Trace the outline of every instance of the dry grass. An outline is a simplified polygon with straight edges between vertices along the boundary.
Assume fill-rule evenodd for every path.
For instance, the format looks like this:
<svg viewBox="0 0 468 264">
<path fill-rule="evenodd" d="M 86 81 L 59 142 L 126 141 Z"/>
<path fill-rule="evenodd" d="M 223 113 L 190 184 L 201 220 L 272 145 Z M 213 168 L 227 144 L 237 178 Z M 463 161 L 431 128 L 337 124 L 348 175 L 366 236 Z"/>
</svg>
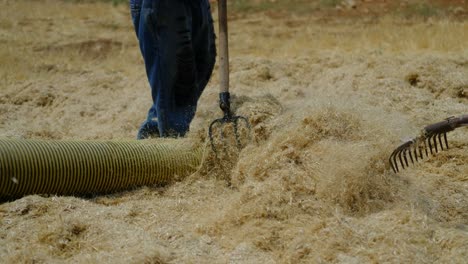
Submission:
<svg viewBox="0 0 468 264">
<path fill-rule="evenodd" d="M 423 21 L 402 20 L 398 18 L 343 20 L 271 13 L 257 13 L 231 17 L 232 85 L 237 113 L 248 115 L 253 125 L 254 139 L 240 154 L 239 159 L 229 161 L 230 170 L 226 172 L 209 164 L 197 174 L 165 188 L 147 187 L 114 195 L 89 198 L 31 196 L 0 205 L 0 259 L 7 263 L 283 263 L 464 263 L 468 257 L 468 178 L 467 130 L 461 129 L 449 135 L 452 149 L 396 175 L 390 171 L 386 160 L 392 149 L 403 139 L 416 135 L 423 125 L 468 112 L 468 99 L 464 92 L 468 86 L 468 22 L 435 18 Z M 126 6 L 114 6 L 102 3 L 78 3 L 47 0 L 43 1 L 6 1 L 0 12 L 0 100 L 0 135 L 9 137 L 98 139 L 132 138 L 150 103 L 150 95 L 142 63 Z M 216 73 L 202 98 L 189 137 L 200 144 L 211 120 L 220 115 L 217 110 L 217 90 L 218 78 Z"/>
<path fill-rule="evenodd" d="M 231 41 L 234 50 L 245 55 L 254 54 L 259 56 L 280 57 L 309 56 L 319 54 L 327 51 L 360 54 L 368 53 L 387 54 L 429 53 L 433 54 L 439 52 L 465 56 L 468 51 L 465 44 L 468 40 L 468 21 L 461 22 L 445 20 L 436 20 L 425 23 L 402 21 L 389 16 L 378 20 L 373 20 L 363 23 L 350 23 L 335 21 L 325 23 L 311 19 L 291 16 L 280 20 L 263 16 L 234 22 L 231 31 L 235 32 Z M 246 39 L 242 39 L 245 33 L 252 36 Z M 265 28 L 270 28 L 266 32 Z"/>
</svg>

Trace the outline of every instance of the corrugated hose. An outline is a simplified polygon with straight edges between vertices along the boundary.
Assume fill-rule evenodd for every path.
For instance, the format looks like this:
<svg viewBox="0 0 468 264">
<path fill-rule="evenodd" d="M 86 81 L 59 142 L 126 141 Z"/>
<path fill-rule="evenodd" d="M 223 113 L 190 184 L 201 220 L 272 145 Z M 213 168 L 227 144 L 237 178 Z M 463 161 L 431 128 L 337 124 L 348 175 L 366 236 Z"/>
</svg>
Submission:
<svg viewBox="0 0 468 264">
<path fill-rule="evenodd" d="M 182 177 L 187 176 L 196 171 L 202 162 L 203 148 L 194 148 L 184 140 L 154 140 L 132 141 L 79 141 L 69 140 L 63 141 L 7 139 L 0 139 L 0 199 L 10 199 L 32 194 L 73 195 L 109 193 L 138 186 L 168 183 L 177 176 Z"/>
</svg>

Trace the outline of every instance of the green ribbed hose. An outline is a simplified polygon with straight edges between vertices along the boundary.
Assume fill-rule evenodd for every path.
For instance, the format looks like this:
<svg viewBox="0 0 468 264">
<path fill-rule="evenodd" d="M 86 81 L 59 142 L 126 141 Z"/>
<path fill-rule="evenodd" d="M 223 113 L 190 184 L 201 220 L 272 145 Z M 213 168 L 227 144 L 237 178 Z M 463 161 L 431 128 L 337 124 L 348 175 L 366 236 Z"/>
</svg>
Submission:
<svg viewBox="0 0 468 264">
<path fill-rule="evenodd" d="M 183 140 L 105 141 L 56 141 L 34 140 L 0 139 L 0 198 L 13 198 L 31 194 L 49 194 L 66 195 L 100 193 L 107 193 L 131 188 L 137 186 L 167 183 L 176 176 L 183 177 L 195 172 L 202 160 L 202 148 L 193 148 Z"/>
</svg>

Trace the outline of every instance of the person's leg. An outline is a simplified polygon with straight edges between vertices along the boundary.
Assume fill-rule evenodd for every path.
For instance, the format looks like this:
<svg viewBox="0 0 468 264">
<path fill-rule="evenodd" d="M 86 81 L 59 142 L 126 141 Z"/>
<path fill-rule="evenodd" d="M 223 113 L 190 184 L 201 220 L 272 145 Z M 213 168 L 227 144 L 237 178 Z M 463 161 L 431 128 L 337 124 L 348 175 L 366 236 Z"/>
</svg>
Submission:
<svg viewBox="0 0 468 264">
<path fill-rule="evenodd" d="M 137 0 L 130 0 L 130 8 L 131 12 L 132 20 L 137 37 L 140 42 L 140 46 L 141 52 L 145 61 L 146 69 L 148 74 L 148 70 L 155 61 L 154 59 L 156 55 L 155 50 L 147 48 L 151 46 L 153 42 L 145 25 L 147 20 L 147 14 L 146 10 L 143 19 L 141 15 L 142 11 L 142 7 L 147 1 L 146 5 L 148 8 L 148 3 L 153 1 Z M 159 137 L 159 132 L 157 120 L 157 114 L 154 105 L 148 110 L 147 119 L 142 123 L 140 127 L 137 135 L 137 139 L 141 139 L 153 137 Z M 142 29 L 140 32 L 140 25 L 142 25 Z"/>
<path fill-rule="evenodd" d="M 178 136 L 184 136 L 189 129 L 189 126 L 194 116 L 197 102 L 196 94 L 198 93 L 197 76 L 195 64 L 195 55 L 193 45 L 192 32 L 193 28 L 192 17 L 190 6 L 191 1 L 183 0 L 166 0 L 171 1 L 167 19 L 166 19 L 168 27 L 160 32 L 168 41 L 162 44 L 162 48 L 167 55 L 162 60 L 163 64 L 169 66 L 165 81 L 164 89 L 165 95 L 164 99 L 161 103 L 161 111 L 164 111 L 166 122 L 160 124 L 160 128 L 163 126 L 169 135 Z M 191 0 L 196 2 L 198 0 Z"/>
<path fill-rule="evenodd" d="M 216 56 L 215 36 L 213 26 L 210 7 L 208 0 L 180 0 L 185 6 L 185 17 L 179 16 L 176 23 L 177 37 L 178 41 L 175 52 L 175 76 L 170 98 L 170 110 L 167 115 L 170 130 L 175 131 L 177 135 L 182 136 L 189 130 L 190 124 L 194 117 L 197 107 L 197 103 L 211 76 L 214 67 Z"/>
<path fill-rule="evenodd" d="M 132 20 L 137 37 L 138 37 L 139 25 L 142 0 L 130 0 L 129 3 L 130 5 L 130 9 Z"/>
<path fill-rule="evenodd" d="M 184 128 L 174 129 L 173 127 L 178 124 L 185 125 L 182 119 L 178 116 L 179 112 L 174 109 L 173 87 L 177 85 L 182 86 L 188 86 L 193 85 L 191 75 L 190 63 L 184 67 L 184 61 L 190 61 L 190 54 L 181 52 L 183 44 L 190 47 L 191 39 L 184 39 L 183 34 L 187 34 L 187 30 L 189 17 L 183 0 L 142 0 L 140 12 L 139 23 L 135 27 L 137 31 L 140 47 L 145 63 L 147 75 L 150 84 L 153 104 L 148 113 L 147 119 L 142 125 L 137 137 L 140 139 L 155 136 L 157 132 L 161 137 L 172 136 L 179 134 L 183 134 Z M 176 83 L 176 79 L 181 81 Z"/>
<path fill-rule="evenodd" d="M 160 136 L 183 136 L 188 130 L 195 113 L 197 102 L 211 74 L 213 68 L 215 56 L 214 45 L 214 34 L 212 28 L 212 20 L 207 0 L 143 0 L 141 9 L 139 22 L 136 28 L 141 50 L 144 58 L 148 77 L 152 91 L 153 105 L 148 114 L 148 118 L 140 130 L 143 139 L 157 125 Z"/>
<path fill-rule="evenodd" d="M 213 20 L 210 8 L 209 0 L 198 0 L 201 4 L 197 6 L 193 12 L 194 22 L 193 32 L 193 43 L 196 55 L 195 57 L 197 72 L 197 77 L 199 94 L 196 96 L 200 97 L 212 74 L 216 59 L 216 47 L 215 38 L 216 38 L 213 25 Z"/>
</svg>

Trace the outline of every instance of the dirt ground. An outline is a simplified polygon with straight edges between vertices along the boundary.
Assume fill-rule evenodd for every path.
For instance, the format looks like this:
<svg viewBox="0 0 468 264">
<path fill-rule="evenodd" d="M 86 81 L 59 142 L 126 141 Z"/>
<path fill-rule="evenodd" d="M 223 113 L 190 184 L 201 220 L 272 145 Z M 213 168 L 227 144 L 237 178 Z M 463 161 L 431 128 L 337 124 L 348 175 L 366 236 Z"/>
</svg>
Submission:
<svg viewBox="0 0 468 264">
<path fill-rule="evenodd" d="M 232 164 L 232 170 L 224 172 L 212 164 L 192 176 L 167 186 L 150 186 L 111 195 L 102 195 L 91 198 L 35 195 L 0 204 L 0 259 L 5 263 L 465 263 L 468 258 L 468 129 L 462 128 L 448 135 L 452 148 L 397 174 L 392 172 L 387 162 L 389 155 L 401 142 L 417 135 L 422 127 L 449 117 L 468 113 L 468 3 L 464 1 L 432 1 L 433 5 L 415 5 L 416 1 L 352 1 L 356 6 L 341 5 L 339 1 L 309 1 L 313 6 L 298 6 L 302 1 L 294 1 L 294 10 L 274 7 L 288 4 L 278 0 L 243 13 L 239 4 L 230 15 L 231 85 L 237 113 L 248 116 L 253 126 L 253 140 Z M 150 93 L 127 6 L 93 2 L 46 0 L 1 0 L 0 14 L 0 136 L 14 138 L 69 139 L 132 139 L 151 104 Z M 188 137 L 195 141 L 202 141 L 210 122 L 221 115 L 217 105 L 218 77 L 216 70 L 199 103 L 199 108 Z"/>
</svg>

